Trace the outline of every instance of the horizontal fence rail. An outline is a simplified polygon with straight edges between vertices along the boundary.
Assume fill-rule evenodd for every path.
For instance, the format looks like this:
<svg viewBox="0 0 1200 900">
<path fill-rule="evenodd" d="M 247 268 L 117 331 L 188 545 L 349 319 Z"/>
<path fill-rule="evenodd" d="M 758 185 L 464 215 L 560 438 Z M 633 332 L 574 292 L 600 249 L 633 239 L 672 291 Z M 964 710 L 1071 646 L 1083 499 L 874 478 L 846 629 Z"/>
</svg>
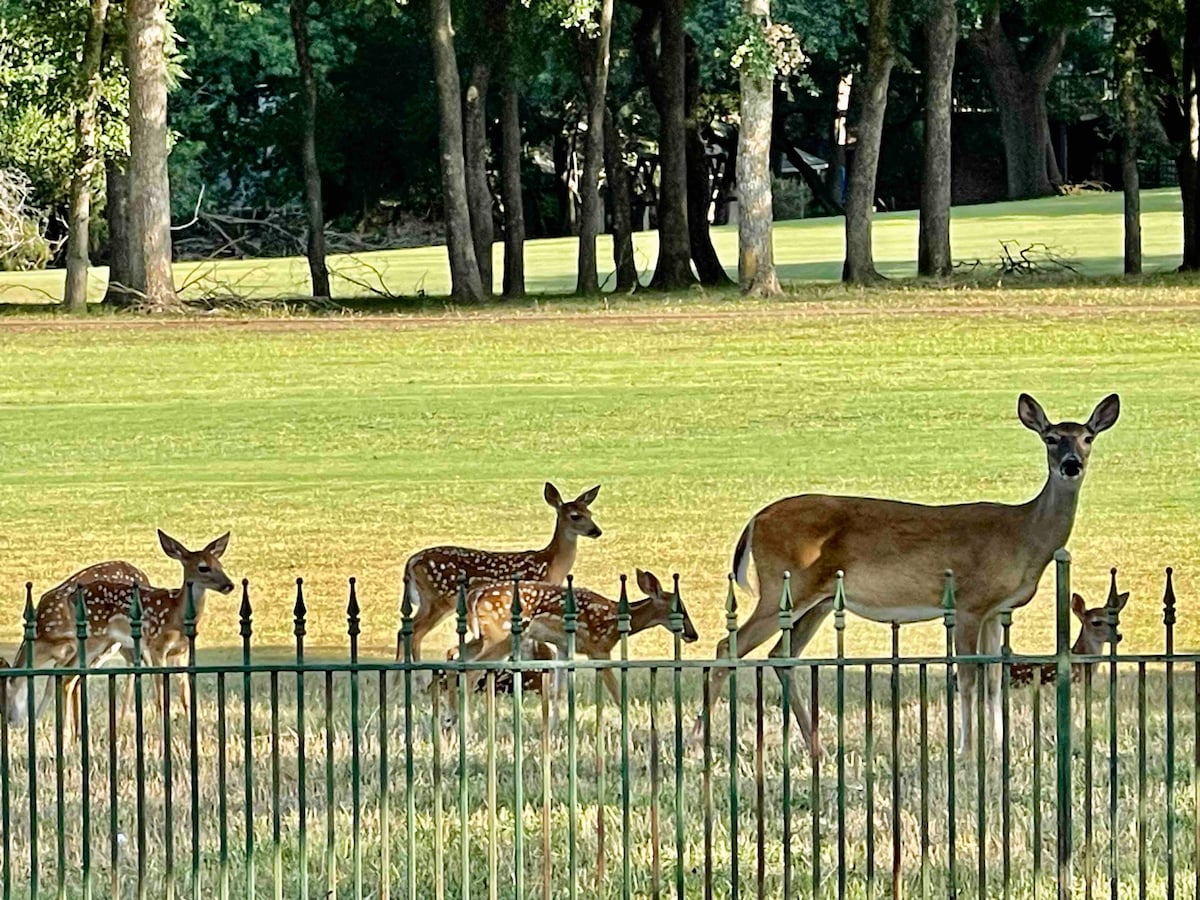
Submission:
<svg viewBox="0 0 1200 900">
<path fill-rule="evenodd" d="M 412 607 L 402 604 L 399 663 L 359 659 L 359 601 L 351 579 L 347 607 L 348 660 L 323 661 L 305 655 L 307 612 L 302 581 L 295 586 L 295 661 L 254 661 L 251 590 L 242 582 L 240 664 L 197 665 L 195 605 L 187 610 L 188 664 L 174 668 L 142 664 L 142 621 L 136 590 L 131 614 L 132 664 L 88 668 L 83 598 L 75 604 L 81 664 L 57 669 L 0 668 L 1 897 L 234 897 L 471 898 L 997 898 L 1200 897 L 1200 654 L 1174 651 L 1176 597 L 1170 569 L 1163 594 L 1164 652 L 1123 654 L 1114 640 L 1105 653 L 1082 655 L 1070 651 L 1070 557 L 1056 560 L 1057 651 L 1033 657 L 1010 652 L 1010 612 L 1002 612 L 999 655 L 955 654 L 955 577 L 946 572 L 943 599 L 946 651 L 943 656 L 903 655 L 900 625 L 892 625 L 889 656 L 848 657 L 842 636 L 848 620 L 841 578 L 834 601 L 835 656 L 791 659 L 792 600 L 786 580 L 779 615 L 783 654 L 765 659 L 738 659 L 736 601 L 731 584 L 725 609 L 730 652 L 721 659 L 682 659 L 685 620 L 677 590 L 667 625 L 673 637 L 672 659 L 630 659 L 631 609 L 622 584 L 616 659 L 575 659 L 581 624 L 572 587 L 563 613 L 567 658 L 527 659 L 518 583 L 510 623 L 513 659 L 463 663 L 469 632 L 465 589 L 460 590 L 456 626 L 458 659 L 412 660 Z M 991 722 L 983 692 L 971 711 L 974 742 L 957 750 L 963 668 L 982 665 L 1000 698 L 998 722 Z M 789 698 L 811 711 L 815 756 L 789 711 Z M 32 719 L 19 729 L 6 713 L 19 691 Z M 25 637 L 37 634 L 31 586 L 26 586 Z M 1114 569 L 1105 624 L 1120 624 Z M 77 676 L 78 710 L 64 689 Z M 133 685 L 129 710 L 122 703 L 127 678 Z"/>
</svg>

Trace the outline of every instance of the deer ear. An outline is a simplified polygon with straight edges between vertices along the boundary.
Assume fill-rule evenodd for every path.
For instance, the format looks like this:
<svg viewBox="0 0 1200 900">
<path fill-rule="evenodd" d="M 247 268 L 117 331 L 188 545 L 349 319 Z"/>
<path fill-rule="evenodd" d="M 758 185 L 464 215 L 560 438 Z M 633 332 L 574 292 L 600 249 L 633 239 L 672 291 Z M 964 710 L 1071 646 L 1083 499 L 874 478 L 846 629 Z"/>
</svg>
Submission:
<svg viewBox="0 0 1200 900">
<path fill-rule="evenodd" d="M 1071 610 L 1076 616 L 1082 620 L 1086 611 L 1086 603 L 1083 597 L 1077 593 L 1073 593 L 1071 600 Z"/>
<path fill-rule="evenodd" d="M 1124 593 L 1118 594 L 1112 607 L 1119 612 L 1125 607 L 1129 599 L 1130 593 L 1125 591 Z"/>
<path fill-rule="evenodd" d="M 188 552 L 184 546 L 159 528 L 158 534 L 162 551 L 169 557 L 181 561 L 184 555 Z"/>
<path fill-rule="evenodd" d="M 597 497 L 600 489 L 600 485 L 596 485 L 596 486 L 580 495 L 575 502 L 581 503 L 586 506 L 590 505 Z"/>
<path fill-rule="evenodd" d="M 643 592 L 652 597 L 658 597 L 662 596 L 662 590 L 661 585 L 657 577 L 652 573 L 638 569 L 636 573 L 637 581 L 638 586 Z"/>
<path fill-rule="evenodd" d="M 546 482 L 544 488 L 544 499 L 548 504 L 557 509 L 563 505 L 562 499 L 559 491 L 552 483 Z"/>
<path fill-rule="evenodd" d="M 1113 393 L 1104 398 L 1096 407 L 1087 421 L 1086 426 L 1094 435 L 1111 428 L 1116 422 L 1120 412 L 1119 394 Z"/>
<path fill-rule="evenodd" d="M 1029 429 L 1041 434 L 1051 428 L 1050 423 L 1041 405 L 1029 394 L 1021 393 L 1018 402 L 1018 418 Z"/>
<path fill-rule="evenodd" d="M 227 548 L 230 537 L 230 532 L 226 532 L 225 534 L 211 542 L 205 549 L 205 552 L 219 558 L 223 555 Z"/>
</svg>

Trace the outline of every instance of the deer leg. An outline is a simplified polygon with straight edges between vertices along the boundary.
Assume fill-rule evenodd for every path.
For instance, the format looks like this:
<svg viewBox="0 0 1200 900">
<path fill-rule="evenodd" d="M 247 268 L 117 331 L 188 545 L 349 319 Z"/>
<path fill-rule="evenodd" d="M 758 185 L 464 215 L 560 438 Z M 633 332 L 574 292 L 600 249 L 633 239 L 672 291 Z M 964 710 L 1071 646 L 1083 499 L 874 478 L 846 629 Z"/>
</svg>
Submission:
<svg viewBox="0 0 1200 900">
<path fill-rule="evenodd" d="M 973 663 L 961 663 L 957 665 L 959 713 L 958 748 L 959 753 L 965 753 L 970 749 L 973 733 L 973 723 L 977 693 L 981 686 L 979 666 Z M 955 626 L 954 639 L 955 651 L 957 655 L 973 655 L 979 651 L 979 641 L 980 623 L 976 617 L 960 613 Z"/>
<path fill-rule="evenodd" d="M 797 657 L 812 639 L 832 609 L 833 603 L 832 598 L 825 598 L 809 609 L 795 621 L 790 631 L 789 651 L 792 658 Z M 821 757 L 822 751 L 818 736 L 812 722 L 811 713 L 804 704 L 801 693 L 797 690 L 789 677 L 787 684 L 786 698 L 789 706 L 797 721 L 801 734 L 813 757 Z M 783 650 L 784 644 L 782 637 L 770 651 L 770 656 L 776 659 L 785 657 Z M 776 668 L 776 673 L 784 683 L 784 670 Z M 813 669 L 811 677 L 818 678 L 818 673 Z"/>
<path fill-rule="evenodd" d="M 1001 664 L 987 664 L 986 669 L 986 691 L 992 743 L 998 746 L 1003 736 L 1002 703 L 1001 688 L 1003 669 Z M 993 617 L 985 621 L 980 631 L 979 640 L 980 652 L 989 656 L 999 656 L 1002 642 L 1002 629 L 998 618 Z"/>
<path fill-rule="evenodd" d="M 464 652 L 461 658 L 462 662 L 486 661 L 504 659 L 512 648 L 510 639 L 505 638 L 490 644 L 483 637 L 464 644 Z M 446 679 L 446 689 L 449 695 L 442 719 L 442 727 L 448 731 L 458 722 L 458 677 L 465 678 L 468 692 L 473 689 L 481 673 L 477 670 L 471 671 L 467 670 L 458 676 Z"/>
</svg>

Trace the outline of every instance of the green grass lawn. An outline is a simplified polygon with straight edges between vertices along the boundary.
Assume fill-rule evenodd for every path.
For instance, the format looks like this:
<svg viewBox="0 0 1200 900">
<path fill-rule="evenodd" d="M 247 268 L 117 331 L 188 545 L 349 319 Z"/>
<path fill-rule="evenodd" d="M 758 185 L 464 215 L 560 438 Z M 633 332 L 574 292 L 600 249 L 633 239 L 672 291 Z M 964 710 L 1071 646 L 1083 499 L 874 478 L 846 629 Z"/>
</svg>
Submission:
<svg viewBox="0 0 1200 900">
<path fill-rule="evenodd" d="M 358 576 L 367 653 L 386 652 L 393 640 L 401 566 L 412 550 L 442 541 L 515 549 L 544 542 L 553 521 L 540 493 L 547 478 L 571 493 L 602 484 L 594 512 L 605 536 L 582 546 L 576 570 L 581 584 L 615 591 L 619 574 L 639 567 L 682 574 L 685 597 L 703 638 L 689 650 L 707 654 L 723 631 L 725 578 L 734 541 L 749 515 L 775 497 L 805 490 L 871 494 L 933 502 L 979 499 L 1022 501 L 1040 488 L 1046 469 L 1041 445 L 1014 417 L 1017 393 L 1035 393 L 1053 418 L 1081 418 L 1109 390 L 1123 394 L 1120 424 L 1098 440 L 1073 539 L 1078 585 L 1098 598 L 1114 564 L 1133 595 L 1126 614 L 1127 649 L 1155 649 L 1161 642 L 1161 569 L 1175 564 L 1181 601 L 1179 647 L 1200 646 L 1200 619 L 1188 613 L 1200 551 L 1200 457 L 1194 424 L 1200 411 L 1200 289 L 1165 282 L 1131 287 L 1081 285 L 1019 290 L 833 292 L 834 301 L 686 303 L 677 298 L 630 299 L 603 311 L 537 316 L 524 309 L 471 316 L 170 322 L 119 318 L 84 322 L 9 318 L 0 330 L 0 639 L 17 639 L 23 582 L 45 588 L 84 564 L 115 556 L 135 561 L 161 583 L 175 582 L 178 568 L 158 551 L 153 529 L 160 526 L 194 547 L 231 528 L 230 574 L 252 579 L 259 646 L 284 647 L 290 642 L 293 579 L 306 578 L 312 646 L 344 648 L 345 578 Z M 1013 643 L 1021 650 L 1045 649 L 1051 641 L 1051 604 L 1046 592 L 1017 616 Z M 202 649 L 237 644 L 236 600 L 213 597 L 201 627 Z M 937 624 L 905 630 L 906 648 L 938 650 L 943 635 Z M 850 631 L 851 649 L 880 648 L 887 630 L 856 621 Z M 648 636 L 633 643 L 639 656 L 665 651 L 664 640 Z"/>
<path fill-rule="evenodd" d="M 998 260 L 1001 240 L 1014 240 L 1023 245 L 1045 243 L 1087 275 L 1117 275 L 1122 272 L 1121 194 L 1092 193 L 1083 195 L 956 208 L 952 217 L 952 240 L 956 259 L 990 264 Z M 449 293 L 449 275 L 443 246 L 370 253 L 331 259 L 334 293 L 340 297 L 369 296 L 378 289 L 396 295 L 440 296 Z M 309 289 L 307 266 L 302 258 L 177 264 L 175 277 L 185 297 L 205 295 L 274 298 L 304 296 Z M 784 281 L 838 281 L 844 252 L 843 221 L 839 217 L 777 223 L 775 231 L 775 256 Z M 1168 271 L 1178 264 L 1181 251 L 1181 220 L 1178 190 L 1164 189 L 1145 192 L 1141 202 L 1146 272 Z M 874 255 L 880 271 L 891 277 L 913 276 L 916 268 L 917 213 L 911 212 L 877 214 L 874 229 Z M 574 290 L 576 253 L 573 239 L 531 241 L 526 245 L 527 285 L 532 293 L 562 294 Z M 47 303 L 61 299 L 63 272 L 50 271 L 34 273 L 0 274 L 0 303 Z M 635 235 L 636 263 L 647 281 L 657 256 L 657 233 L 647 232 Z M 736 227 L 714 228 L 715 248 L 728 267 L 736 267 Z M 107 270 L 96 269 L 90 282 L 93 299 L 103 296 Z M 601 263 L 611 260 L 611 245 L 603 238 L 600 254 Z M 501 244 L 496 245 L 496 274 L 500 277 Z M 601 270 L 602 280 L 612 270 Z"/>
</svg>

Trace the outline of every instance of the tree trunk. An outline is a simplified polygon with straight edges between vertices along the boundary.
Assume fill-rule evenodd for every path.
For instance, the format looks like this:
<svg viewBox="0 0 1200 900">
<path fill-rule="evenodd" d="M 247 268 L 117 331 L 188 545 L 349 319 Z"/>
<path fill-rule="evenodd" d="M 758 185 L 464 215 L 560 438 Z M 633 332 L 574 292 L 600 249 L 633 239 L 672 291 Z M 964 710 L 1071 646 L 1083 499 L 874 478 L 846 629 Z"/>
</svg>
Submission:
<svg viewBox="0 0 1200 900">
<path fill-rule="evenodd" d="M 1180 271 L 1200 271 L 1200 218 L 1196 204 L 1200 201 L 1200 109 L 1196 93 L 1200 88 L 1200 0 L 1185 0 L 1185 34 L 1183 48 L 1183 94 L 1186 129 L 1183 149 L 1177 161 L 1180 182 L 1184 229 L 1183 260 Z"/>
<path fill-rule="evenodd" d="M 616 276 L 615 290 L 619 293 L 632 293 L 640 287 L 633 247 L 632 190 L 631 175 L 623 157 L 621 136 L 611 109 L 606 109 L 604 122 L 605 144 L 605 165 L 610 202 L 612 207 L 613 256 Z"/>
<path fill-rule="evenodd" d="M 690 253 L 702 284 L 713 286 L 731 285 L 732 281 L 723 267 L 712 243 L 708 216 L 712 198 L 712 180 L 706 153 L 706 145 L 699 121 L 696 116 L 700 100 L 700 67 L 697 47 L 690 35 L 685 35 L 685 105 L 688 219 Z"/>
<path fill-rule="evenodd" d="M 131 261 L 132 249 L 130 241 L 129 212 L 129 186 L 124 164 L 110 157 L 106 162 L 106 193 L 105 212 L 109 236 L 109 273 L 107 290 L 102 302 L 106 305 L 121 307 L 132 305 L 133 295 L 128 291 L 132 281 Z"/>
<path fill-rule="evenodd" d="M 1118 55 L 1119 101 L 1121 112 L 1121 155 L 1124 210 L 1124 273 L 1129 274 L 1140 274 L 1142 270 L 1142 252 L 1140 210 L 1140 186 L 1137 162 L 1139 117 L 1138 106 L 1136 47 L 1133 40 L 1125 41 Z"/>
<path fill-rule="evenodd" d="M 135 288 L 143 294 L 143 301 L 150 309 L 179 309 L 181 305 L 175 291 L 171 264 L 172 258 L 170 192 L 168 169 L 169 139 L 167 124 L 167 72 L 165 44 L 167 26 L 165 0 L 128 0 L 126 8 L 129 74 L 130 206 L 134 232 Z"/>
<path fill-rule="evenodd" d="M 317 103 L 318 98 L 315 74 L 309 50 L 307 0 L 290 0 L 290 18 L 298 67 L 301 79 L 304 129 L 301 151 L 304 177 L 307 224 L 307 254 L 312 284 L 313 298 L 329 298 L 331 294 L 329 274 L 326 261 L 321 175 L 316 151 Z"/>
<path fill-rule="evenodd" d="M 657 64 L 657 93 L 661 99 L 659 106 L 660 128 L 660 182 L 658 196 L 659 255 L 651 286 L 665 291 L 685 287 L 695 282 L 691 267 L 688 203 L 685 107 L 685 60 L 684 17 L 686 0 L 663 0 L 659 22 L 660 42 Z"/>
<path fill-rule="evenodd" d="M 443 195 L 452 296 L 461 302 L 478 304 L 484 297 L 481 276 L 474 251 L 465 172 L 461 88 L 455 54 L 450 0 L 430 0 L 434 67 L 439 113 L 439 149 L 441 160 Z"/>
<path fill-rule="evenodd" d="M 492 266 L 492 247 L 494 240 L 493 213 L 493 196 L 488 180 L 488 150 L 486 104 L 491 79 L 492 63 L 490 56 L 486 56 L 473 65 L 465 96 L 464 117 L 465 124 L 464 145 L 467 191 L 473 248 L 484 293 L 490 296 L 494 289 Z"/>
<path fill-rule="evenodd" d="M 861 82 L 863 96 L 846 205 L 846 255 L 843 274 L 843 281 L 861 284 L 873 282 L 880 278 L 874 266 L 871 230 L 876 180 L 887 100 L 887 91 L 894 59 L 893 49 L 889 34 L 890 0 L 869 0 L 866 69 Z"/>
<path fill-rule="evenodd" d="M 501 197 L 504 208 L 504 253 L 503 296 L 511 298 L 525 296 L 525 283 L 523 249 L 525 238 L 525 223 L 523 205 L 521 169 L 522 149 L 519 102 L 519 88 L 516 84 L 509 59 L 506 63 L 505 81 L 502 100 L 501 125 L 502 137 L 501 160 Z"/>
<path fill-rule="evenodd" d="M 951 132 L 953 95 L 952 87 L 958 24 L 955 0 L 937 0 L 932 6 L 926 23 L 927 43 L 926 104 L 924 143 L 924 164 L 922 180 L 918 258 L 918 272 L 924 276 L 944 278 L 952 275 L 953 267 L 950 240 L 950 219 L 952 172 Z"/>
<path fill-rule="evenodd" d="M 108 0 L 92 0 L 85 36 L 80 74 L 81 88 L 80 103 L 75 116 L 75 162 L 71 185 L 64 304 L 71 313 L 87 312 L 87 283 L 90 261 L 89 255 L 92 189 L 97 160 L 97 109 L 101 84 L 99 73 L 108 8 Z"/>
<path fill-rule="evenodd" d="M 1028 68 L 1023 68 L 1001 24 L 999 7 L 995 6 L 985 14 L 982 26 L 972 36 L 972 42 L 982 55 L 985 73 L 1000 115 L 1002 140 L 1005 158 L 1008 199 L 1022 199 L 1053 194 L 1055 184 L 1062 180 L 1055 165 L 1051 166 L 1047 149 L 1050 143 L 1046 103 L 1046 92 L 1059 64 L 1066 43 L 1067 29 L 1059 27 L 1043 36 L 1041 47 Z"/>
<path fill-rule="evenodd" d="M 605 114 L 610 60 L 610 48 L 614 0 L 600 0 L 595 14 L 597 28 L 595 38 L 581 40 L 581 59 L 584 69 L 583 80 L 587 97 L 585 149 L 579 192 L 581 199 L 581 211 L 576 294 L 584 295 L 598 293 L 600 289 L 598 276 L 596 244 L 598 235 L 603 231 L 603 207 L 599 190 L 599 181 L 604 159 Z"/>
<path fill-rule="evenodd" d="M 1179 271 L 1200 271 L 1200 236 L 1197 232 L 1197 202 L 1200 198 L 1198 194 L 1195 162 L 1185 148 L 1176 158 L 1176 167 L 1180 190 L 1183 225 L 1183 236 L 1182 259 Z"/>
<path fill-rule="evenodd" d="M 738 267 L 739 285 L 744 292 L 764 296 L 778 295 L 781 291 L 774 265 L 772 241 L 773 210 L 770 160 L 774 96 L 772 75 L 754 71 L 745 63 L 740 72 L 740 126 L 738 134 L 737 181 L 739 196 L 738 237 L 739 244 Z M 764 29 L 769 25 L 770 0 L 743 0 L 742 13 L 755 21 L 757 27 Z"/>
</svg>

